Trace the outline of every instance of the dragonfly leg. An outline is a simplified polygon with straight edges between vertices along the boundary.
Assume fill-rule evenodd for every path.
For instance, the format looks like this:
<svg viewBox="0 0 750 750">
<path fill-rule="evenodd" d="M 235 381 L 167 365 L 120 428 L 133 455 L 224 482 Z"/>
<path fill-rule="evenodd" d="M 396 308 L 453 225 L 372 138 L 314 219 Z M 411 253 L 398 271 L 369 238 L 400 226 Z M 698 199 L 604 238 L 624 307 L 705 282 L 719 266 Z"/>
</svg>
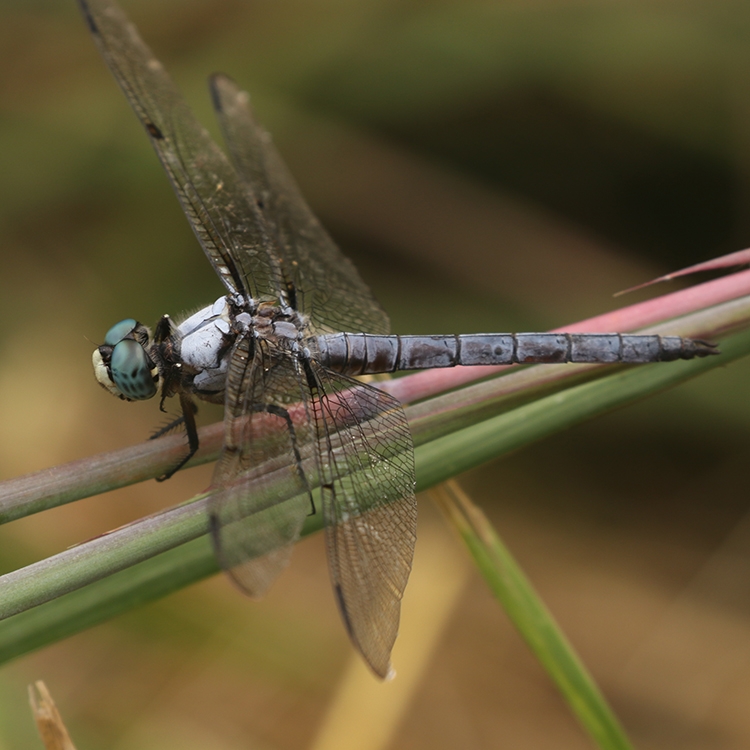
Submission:
<svg viewBox="0 0 750 750">
<path fill-rule="evenodd" d="M 154 431 L 150 436 L 149 439 L 156 439 L 170 433 L 171 432 L 184 424 L 185 420 L 184 415 L 170 421 L 163 426 Z"/>
<path fill-rule="evenodd" d="M 311 490 L 308 483 L 302 467 L 302 460 L 297 441 L 296 433 L 292 419 L 288 411 L 284 408 L 275 404 L 254 404 L 252 408 L 253 412 L 264 412 L 283 419 L 286 423 L 287 429 L 289 433 L 291 445 L 295 458 L 297 474 L 308 495 L 310 502 L 311 510 L 309 514 L 311 516 L 317 513 Z"/>
<path fill-rule="evenodd" d="M 197 451 L 199 446 L 199 441 L 195 419 L 197 409 L 190 396 L 184 393 L 180 393 L 180 403 L 182 410 L 182 416 L 163 429 L 152 435 L 152 439 L 161 435 L 175 427 L 180 423 L 184 423 L 188 440 L 188 451 L 175 465 L 161 476 L 155 479 L 160 482 L 169 479 L 191 459 Z"/>
</svg>

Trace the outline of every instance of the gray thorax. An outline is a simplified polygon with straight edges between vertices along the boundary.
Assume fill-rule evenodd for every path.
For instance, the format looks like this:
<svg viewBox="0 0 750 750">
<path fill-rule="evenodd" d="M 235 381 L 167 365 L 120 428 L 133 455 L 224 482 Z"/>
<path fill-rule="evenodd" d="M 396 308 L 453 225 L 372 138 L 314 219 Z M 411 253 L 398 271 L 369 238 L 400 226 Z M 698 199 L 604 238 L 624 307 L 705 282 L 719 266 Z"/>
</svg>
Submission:
<svg viewBox="0 0 750 750">
<path fill-rule="evenodd" d="M 233 345 L 238 335 L 249 334 L 255 338 L 270 341 L 276 346 L 289 350 L 296 349 L 304 327 L 304 318 L 294 311 L 284 311 L 273 303 L 245 304 L 238 306 L 232 297 L 222 296 L 212 304 L 190 316 L 176 326 L 172 338 L 176 356 L 183 369 L 183 384 L 199 397 L 211 401 L 220 401 L 223 397 L 228 365 Z"/>
</svg>

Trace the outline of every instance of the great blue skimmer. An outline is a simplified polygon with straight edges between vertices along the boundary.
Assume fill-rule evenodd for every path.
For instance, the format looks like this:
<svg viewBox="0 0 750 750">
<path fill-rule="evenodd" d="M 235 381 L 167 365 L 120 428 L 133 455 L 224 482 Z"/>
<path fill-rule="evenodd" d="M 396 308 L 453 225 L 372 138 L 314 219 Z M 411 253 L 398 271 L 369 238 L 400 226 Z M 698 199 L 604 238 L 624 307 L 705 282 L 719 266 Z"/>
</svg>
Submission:
<svg viewBox="0 0 750 750">
<path fill-rule="evenodd" d="M 486 334 L 424 337 L 388 336 L 389 320 L 351 263 L 342 255 L 304 201 L 267 135 L 255 121 L 246 95 L 225 75 L 210 78 L 212 99 L 232 158 L 231 163 L 195 118 L 167 74 L 115 3 L 105 0 L 79 1 L 102 55 L 143 125 L 168 175 L 191 226 L 228 293 L 178 324 L 165 315 L 151 332 L 132 318 L 112 326 L 93 358 L 97 379 L 110 393 L 128 400 L 179 397 L 189 448 L 181 462 L 160 479 L 168 478 L 198 450 L 193 397 L 225 404 L 225 441 L 211 484 L 210 527 L 218 561 L 241 588 L 252 595 L 262 595 L 286 563 L 306 517 L 320 508 L 323 514 L 331 581 L 350 638 L 377 676 L 387 676 L 399 622 L 400 602 L 411 568 L 416 528 L 413 453 L 409 428 L 400 403 L 380 390 L 352 378 L 362 374 L 449 366 L 544 362 L 651 362 L 714 354 L 711 345 L 682 338 L 612 334 Z"/>
</svg>

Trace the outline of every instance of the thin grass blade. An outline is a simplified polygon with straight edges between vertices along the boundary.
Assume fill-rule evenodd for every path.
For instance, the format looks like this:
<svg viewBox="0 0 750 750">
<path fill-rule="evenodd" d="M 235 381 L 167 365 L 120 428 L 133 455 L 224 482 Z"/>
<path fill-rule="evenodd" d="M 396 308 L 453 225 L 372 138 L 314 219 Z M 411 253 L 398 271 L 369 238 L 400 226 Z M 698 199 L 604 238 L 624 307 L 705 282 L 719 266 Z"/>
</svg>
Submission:
<svg viewBox="0 0 750 750">
<path fill-rule="evenodd" d="M 581 724 L 600 748 L 607 750 L 628 750 L 632 747 L 621 726 L 598 687 L 551 614 L 485 515 L 462 490 L 456 481 L 450 480 L 435 487 L 429 493 L 466 545 L 480 572 L 518 631 L 547 672 Z"/>
</svg>

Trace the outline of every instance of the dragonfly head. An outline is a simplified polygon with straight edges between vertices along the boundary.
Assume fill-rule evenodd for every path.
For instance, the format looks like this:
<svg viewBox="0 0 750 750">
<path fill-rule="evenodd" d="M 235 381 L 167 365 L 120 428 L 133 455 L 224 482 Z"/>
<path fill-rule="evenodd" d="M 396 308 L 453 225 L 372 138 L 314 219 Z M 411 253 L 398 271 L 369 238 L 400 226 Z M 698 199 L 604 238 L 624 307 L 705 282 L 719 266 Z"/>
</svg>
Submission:
<svg viewBox="0 0 750 750">
<path fill-rule="evenodd" d="M 94 351 L 92 358 L 96 378 L 100 385 L 117 397 L 129 401 L 149 399 L 157 393 L 160 377 L 158 368 L 149 355 L 151 336 L 149 329 L 133 319 L 126 319 L 113 326 L 106 334 L 104 344 Z"/>
</svg>

